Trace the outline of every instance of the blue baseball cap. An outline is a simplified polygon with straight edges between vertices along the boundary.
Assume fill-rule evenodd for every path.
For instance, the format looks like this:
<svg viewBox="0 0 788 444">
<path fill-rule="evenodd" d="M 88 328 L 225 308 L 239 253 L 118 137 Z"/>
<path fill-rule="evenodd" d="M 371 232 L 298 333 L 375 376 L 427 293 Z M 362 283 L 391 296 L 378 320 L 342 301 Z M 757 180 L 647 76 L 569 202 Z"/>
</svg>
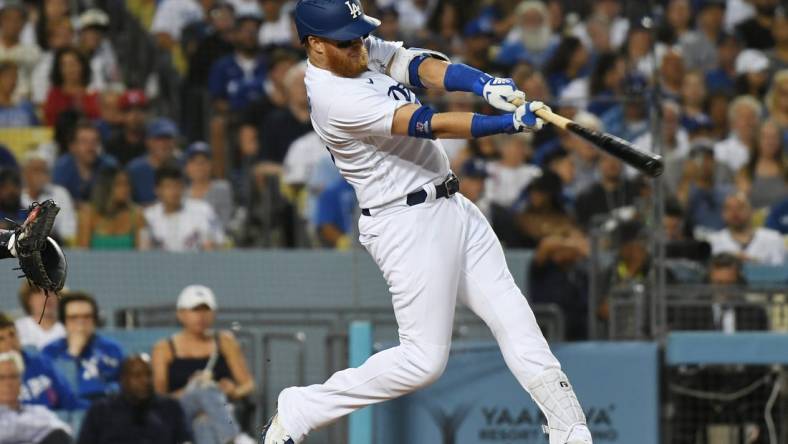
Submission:
<svg viewBox="0 0 788 444">
<path fill-rule="evenodd" d="M 185 154 L 186 160 L 190 160 L 194 157 L 198 155 L 203 155 L 211 159 L 212 154 L 210 146 L 206 142 L 202 141 L 197 141 L 190 144 L 187 148 Z"/>
<path fill-rule="evenodd" d="M 295 8 L 294 19 L 300 41 L 304 42 L 309 35 L 315 36 L 337 41 L 353 40 L 369 34 L 380 26 L 380 20 L 366 15 L 359 0 L 300 0 Z"/>
<path fill-rule="evenodd" d="M 461 174 L 463 177 L 480 178 L 486 178 L 488 175 L 487 169 L 487 165 L 485 160 L 480 158 L 470 158 L 463 163 L 461 167 Z"/>
<path fill-rule="evenodd" d="M 175 123 L 171 119 L 163 117 L 159 117 L 148 123 L 146 130 L 147 137 L 152 138 L 166 138 L 164 137 L 174 138 L 178 136 L 178 129 Z"/>
</svg>

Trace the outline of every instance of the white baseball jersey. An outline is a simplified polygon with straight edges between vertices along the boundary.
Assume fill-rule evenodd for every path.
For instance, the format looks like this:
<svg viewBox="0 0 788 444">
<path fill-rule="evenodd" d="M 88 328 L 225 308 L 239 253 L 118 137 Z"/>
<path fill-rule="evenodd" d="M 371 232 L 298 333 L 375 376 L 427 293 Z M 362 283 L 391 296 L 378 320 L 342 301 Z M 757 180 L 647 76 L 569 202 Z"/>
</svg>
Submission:
<svg viewBox="0 0 788 444">
<path fill-rule="evenodd" d="M 371 37 L 364 40 L 369 54 L 368 71 L 355 78 L 342 77 L 308 63 L 305 80 L 310 104 L 313 127 L 331 153 L 337 167 L 342 175 L 354 188 L 361 208 L 378 208 L 399 199 L 429 183 L 435 183 L 449 174 L 449 160 L 439 141 L 392 135 L 391 130 L 394 114 L 399 107 L 409 104 L 419 104 L 416 95 L 405 86 L 385 74 L 387 64 L 402 43 L 389 42 Z"/>
</svg>

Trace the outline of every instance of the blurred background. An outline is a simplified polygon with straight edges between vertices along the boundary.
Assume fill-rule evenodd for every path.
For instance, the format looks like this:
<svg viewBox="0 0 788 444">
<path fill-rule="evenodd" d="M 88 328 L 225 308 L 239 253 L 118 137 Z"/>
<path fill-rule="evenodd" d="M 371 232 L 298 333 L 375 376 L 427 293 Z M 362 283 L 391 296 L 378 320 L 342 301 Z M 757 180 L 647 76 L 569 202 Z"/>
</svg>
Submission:
<svg viewBox="0 0 788 444">
<path fill-rule="evenodd" d="M 179 398 L 197 443 L 214 442 L 195 425 L 183 395 L 193 384 L 192 371 L 211 369 L 218 397 L 229 402 L 240 429 L 228 433 L 244 443 L 275 410 L 277 393 L 286 386 L 316 383 L 398 340 L 387 287 L 374 263 L 357 241 L 358 208 L 352 189 L 340 176 L 311 125 L 304 79 L 305 56 L 292 23 L 293 0 L 0 0 L 0 227 L 23 221 L 30 202 L 52 198 L 62 207 L 54 230 L 70 261 L 68 287 L 60 301 L 14 280 L 11 261 L 5 261 L 0 288 L 0 351 L 20 349 L 27 363 L 18 394 L 24 405 L 43 405 L 69 426 L 68 436 L 80 442 L 115 442 L 92 429 L 89 406 L 129 391 L 127 360 L 143 352 L 157 394 Z M 362 0 L 365 13 L 383 20 L 376 37 L 440 51 L 496 76 L 512 77 L 530 100 L 540 100 L 583 125 L 621 137 L 666 159 L 665 175 L 652 181 L 572 135 L 548 127 L 536 133 L 442 141 L 465 195 L 482 209 L 505 248 L 509 267 L 577 389 L 597 443 L 788 443 L 785 365 L 788 361 L 788 6 L 779 0 L 475 0 Z M 311 436 L 309 443 L 544 443 L 538 411 L 508 372 L 484 324 L 463 307 L 457 309 L 453 356 L 445 377 L 423 392 L 357 414 Z M 422 102 L 442 111 L 496 112 L 472 94 L 414 90 Z M 164 436 L 144 420 L 135 428 Z"/>
</svg>

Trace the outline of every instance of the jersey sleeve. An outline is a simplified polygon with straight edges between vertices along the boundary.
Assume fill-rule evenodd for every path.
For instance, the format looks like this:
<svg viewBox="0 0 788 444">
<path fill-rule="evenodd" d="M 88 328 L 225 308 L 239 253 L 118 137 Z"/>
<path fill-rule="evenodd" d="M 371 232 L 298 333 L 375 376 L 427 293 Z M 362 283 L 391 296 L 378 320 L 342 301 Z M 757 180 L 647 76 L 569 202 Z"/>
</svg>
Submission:
<svg viewBox="0 0 788 444">
<path fill-rule="evenodd" d="M 328 111 L 328 123 L 331 128 L 331 132 L 341 140 L 356 139 L 372 136 L 391 136 L 393 118 L 396 110 L 401 106 L 410 104 L 410 102 L 396 100 L 383 93 L 371 89 L 362 88 L 343 93 L 343 101 L 332 103 Z"/>
<path fill-rule="evenodd" d="M 368 67 L 371 69 L 381 73 L 386 74 L 387 67 L 391 59 L 399 48 L 403 46 L 403 42 L 396 42 L 386 41 L 373 36 L 371 36 L 365 40 L 369 58 Z"/>
</svg>

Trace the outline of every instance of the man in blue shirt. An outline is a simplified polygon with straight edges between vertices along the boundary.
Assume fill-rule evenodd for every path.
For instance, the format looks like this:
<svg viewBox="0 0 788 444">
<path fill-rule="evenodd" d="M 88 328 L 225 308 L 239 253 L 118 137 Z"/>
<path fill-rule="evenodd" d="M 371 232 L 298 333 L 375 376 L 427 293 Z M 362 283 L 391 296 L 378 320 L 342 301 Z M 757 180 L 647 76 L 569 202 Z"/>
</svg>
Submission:
<svg viewBox="0 0 788 444">
<path fill-rule="evenodd" d="M 115 159 L 108 155 L 100 154 L 100 135 L 96 126 L 89 121 L 84 120 L 77 123 L 69 144 L 69 152 L 63 155 L 56 160 L 53 170 L 53 182 L 66 188 L 77 203 L 85 202 L 90 199 L 93 185 L 98 171 L 103 168 L 116 165 Z"/>
<path fill-rule="evenodd" d="M 20 352 L 24 360 L 25 368 L 23 375 L 20 399 L 23 404 L 41 405 L 53 410 L 70 410 L 82 408 L 86 408 L 87 404 L 76 398 L 63 375 L 57 371 L 47 359 L 32 350 L 22 350 L 16 331 L 15 325 L 11 318 L 0 312 L 0 353 L 11 351 Z"/>
<path fill-rule="evenodd" d="M 178 128 L 172 120 L 162 117 L 152 121 L 147 125 L 146 136 L 146 143 L 147 153 L 134 159 L 128 164 L 127 169 L 132 185 L 132 196 L 134 201 L 140 204 L 145 205 L 154 203 L 156 199 L 155 190 L 155 170 L 167 163 L 175 160 L 176 140 L 178 136 Z"/>
<path fill-rule="evenodd" d="M 348 249 L 351 244 L 350 235 L 354 218 L 354 211 L 357 205 L 354 189 L 343 178 L 339 178 L 325 189 L 318 198 L 315 224 L 320 240 L 324 245 L 338 249 Z"/>
<path fill-rule="evenodd" d="M 230 110 L 235 112 L 243 110 L 249 104 L 262 99 L 264 95 L 264 83 L 267 72 L 267 65 L 258 45 L 258 33 L 261 22 L 261 17 L 255 15 L 247 14 L 238 17 L 236 21 L 237 38 L 234 53 L 221 58 L 215 62 L 211 68 L 208 84 L 210 92 L 218 111 L 223 112 Z"/>
<path fill-rule="evenodd" d="M 101 398 L 118 391 L 119 371 L 124 355 L 120 345 L 113 340 L 97 334 L 98 308 L 93 297 L 85 293 L 70 293 L 62 297 L 59 307 L 59 316 L 66 329 L 66 337 L 52 342 L 42 350 L 42 354 L 51 360 L 58 369 L 62 370 L 71 383 L 77 395 L 81 400 L 90 401 Z"/>
</svg>

